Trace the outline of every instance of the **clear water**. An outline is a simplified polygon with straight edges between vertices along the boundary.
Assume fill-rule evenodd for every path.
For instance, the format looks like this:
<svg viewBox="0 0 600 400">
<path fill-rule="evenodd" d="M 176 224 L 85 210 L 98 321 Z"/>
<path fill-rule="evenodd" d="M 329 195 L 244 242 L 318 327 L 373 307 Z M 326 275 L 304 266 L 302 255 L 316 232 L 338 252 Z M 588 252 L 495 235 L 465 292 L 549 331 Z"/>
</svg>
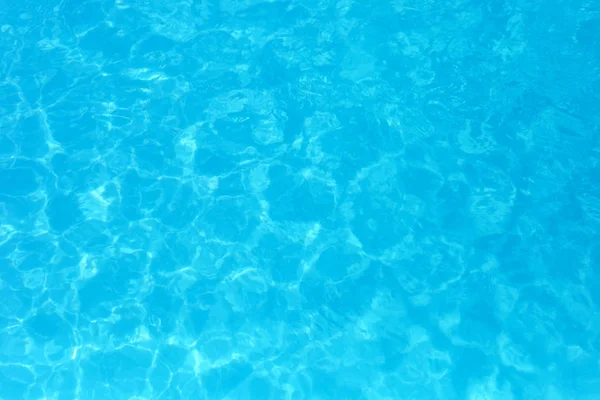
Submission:
<svg viewBox="0 0 600 400">
<path fill-rule="evenodd" d="M 600 5 L 597 1 L 418 1 L 102 0 L 0 1 L 0 399 L 138 399 L 425 399 L 600 399 Z"/>
</svg>

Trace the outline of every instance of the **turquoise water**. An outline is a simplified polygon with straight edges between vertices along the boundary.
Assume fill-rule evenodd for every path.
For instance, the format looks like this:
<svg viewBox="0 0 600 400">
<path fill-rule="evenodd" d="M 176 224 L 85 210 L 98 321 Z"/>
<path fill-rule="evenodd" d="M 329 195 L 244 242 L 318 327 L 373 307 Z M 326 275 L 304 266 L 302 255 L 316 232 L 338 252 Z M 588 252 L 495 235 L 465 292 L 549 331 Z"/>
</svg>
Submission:
<svg viewBox="0 0 600 400">
<path fill-rule="evenodd" d="M 598 399 L 600 394 L 600 7 L 598 1 L 463 0 L 449 1 L 115 0 L 0 0 L 0 399 L 92 400 L 99 399 L 287 399 L 447 400 Z"/>
</svg>

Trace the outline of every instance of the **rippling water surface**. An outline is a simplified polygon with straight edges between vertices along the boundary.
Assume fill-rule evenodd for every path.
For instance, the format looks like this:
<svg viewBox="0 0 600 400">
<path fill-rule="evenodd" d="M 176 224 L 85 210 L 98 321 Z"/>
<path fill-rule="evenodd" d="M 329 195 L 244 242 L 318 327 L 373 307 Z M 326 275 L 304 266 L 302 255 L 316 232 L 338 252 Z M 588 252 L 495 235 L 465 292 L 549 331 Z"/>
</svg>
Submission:
<svg viewBox="0 0 600 400">
<path fill-rule="evenodd" d="M 467 0 L 317 1 L 203 0 L 0 0 L 0 400 L 191 399 L 301 400 L 305 399 L 430 400 L 600 399 L 600 6 L 597 1 Z"/>
</svg>

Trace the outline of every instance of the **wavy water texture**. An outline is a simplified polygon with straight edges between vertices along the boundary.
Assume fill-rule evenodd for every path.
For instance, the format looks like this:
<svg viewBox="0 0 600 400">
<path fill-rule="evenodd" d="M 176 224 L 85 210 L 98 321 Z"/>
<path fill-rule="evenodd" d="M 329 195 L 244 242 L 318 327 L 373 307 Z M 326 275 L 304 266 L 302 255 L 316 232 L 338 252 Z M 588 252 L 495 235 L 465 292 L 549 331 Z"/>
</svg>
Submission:
<svg viewBox="0 0 600 400">
<path fill-rule="evenodd" d="M 600 398 L 600 141 L 600 9 L 594 1 L 539 2 L 526 0 L 459 1 L 106 0 L 3 1 L 0 12 L 0 399 L 357 399 L 580 400 Z"/>
</svg>

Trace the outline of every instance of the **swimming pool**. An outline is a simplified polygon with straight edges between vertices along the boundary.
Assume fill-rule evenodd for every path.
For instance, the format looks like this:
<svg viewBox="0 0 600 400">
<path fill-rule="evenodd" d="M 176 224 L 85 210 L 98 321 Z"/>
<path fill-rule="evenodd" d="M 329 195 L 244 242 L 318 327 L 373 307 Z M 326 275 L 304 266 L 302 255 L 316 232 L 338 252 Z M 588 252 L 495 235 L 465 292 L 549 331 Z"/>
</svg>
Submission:
<svg viewBox="0 0 600 400">
<path fill-rule="evenodd" d="M 100 0 L 96 1 L 48 0 L 33 2 L 3 1 L 0 17 L 0 399 L 290 399 L 470 399 L 600 399 L 600 59 L 600 6 L 594 1 L 424 1 Z"/>
</svg>

